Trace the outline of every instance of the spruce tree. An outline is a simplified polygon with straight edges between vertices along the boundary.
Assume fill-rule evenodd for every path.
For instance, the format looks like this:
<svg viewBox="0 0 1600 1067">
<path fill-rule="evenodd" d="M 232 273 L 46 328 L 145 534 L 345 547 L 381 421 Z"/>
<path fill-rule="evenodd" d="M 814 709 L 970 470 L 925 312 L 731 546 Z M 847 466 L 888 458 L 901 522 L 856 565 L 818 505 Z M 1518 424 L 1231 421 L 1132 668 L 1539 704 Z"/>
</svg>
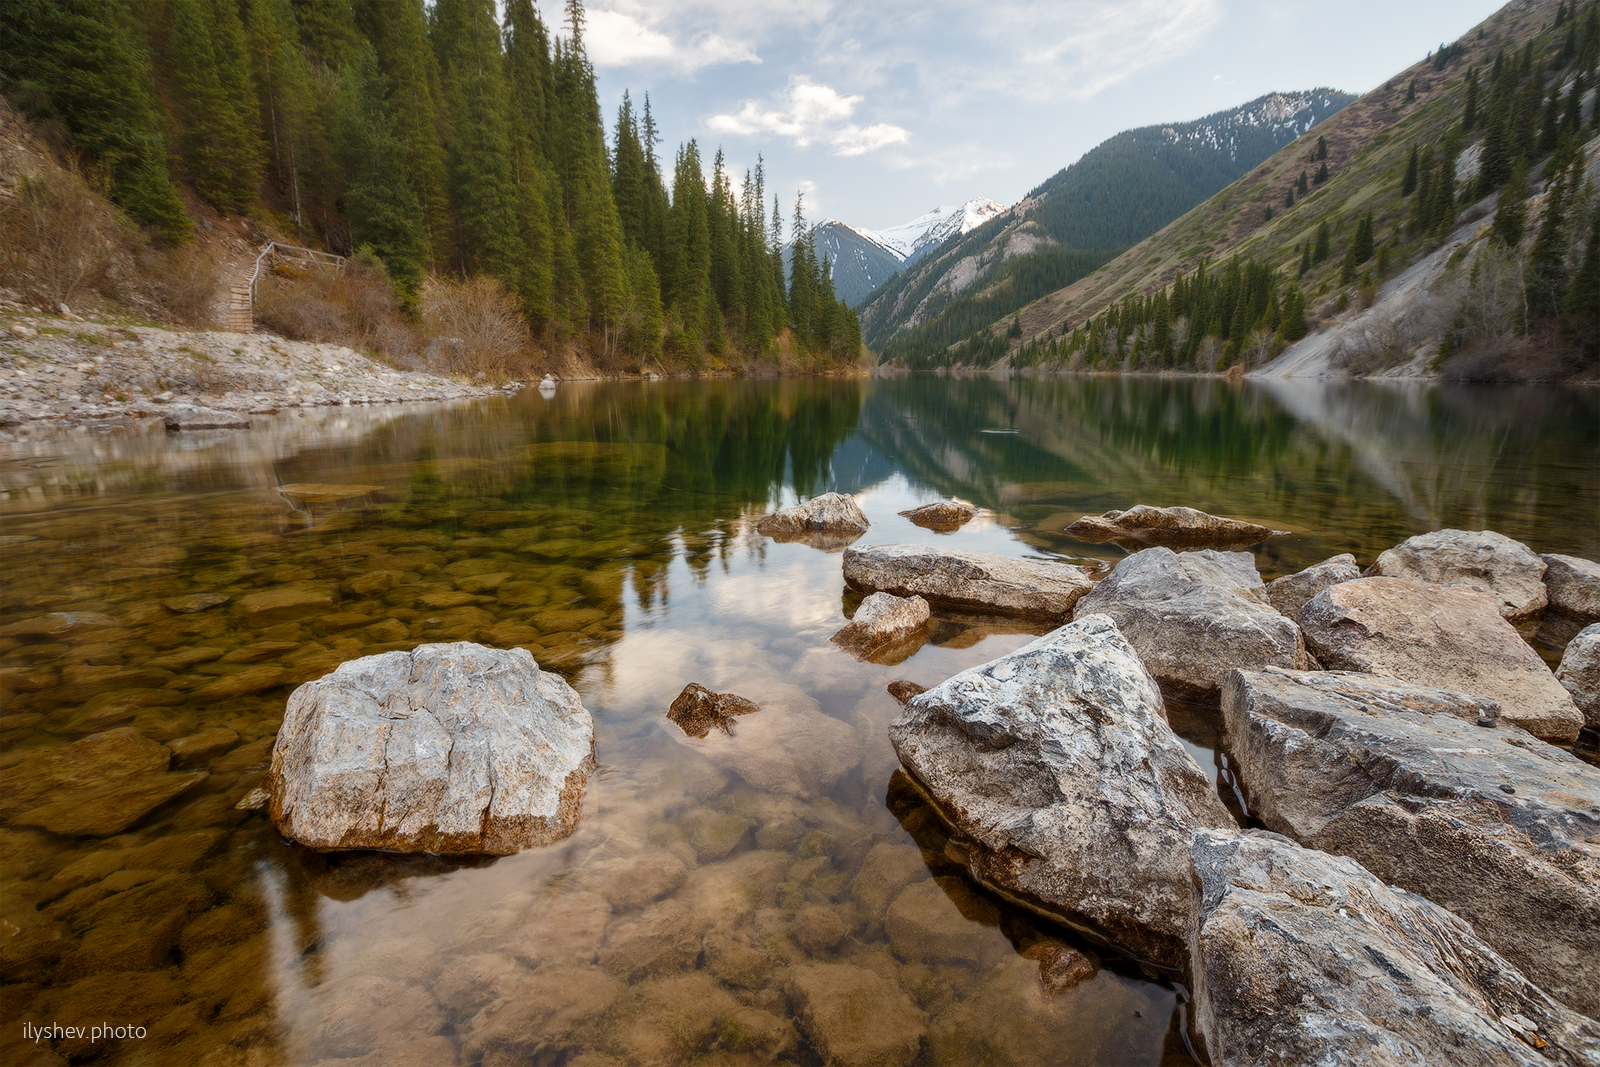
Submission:
<svg viewBox="0 0 1600 1067">
<path fill-rule="evenodd" d="M 1302 170 L 1295 184 L 1296 191 L 1302 198 L 1309 194 L 1309 188 L 1308 179 L 1306 171 Z"/>
<path fill-rule="evenodd" d="M 450 134 L 447 150 L 447 166 L 456 224 L 454 261 L 463 272 L 486 271 L 516 287 L 522 248 L 517 220 L 513 161 L 500 38 L 491 0 L 438 0 L 434 10 L 436 44 L 444 93 L 450 113 Z"/>
<path fill-rule="evenodd" d="M 1406 95 L 1403 102 L 1404 106 L 1414 103 L 1416 99 L 1416 92 L 1417 84 L 1414 78 L 1409 83 Z"/>
<path fill-rule="evenodd" d="M 1564 173 L 1557 173 L 1550 180 L 1540 227 L 1530 250 L 1526 266 L 1528 313 L 1534 319 L 1554 317 L 1561 310 L 1568 286 L 1568 271 L 1566 262 L 1569 245 L 1566 214 L 1571 184 Z"/>
<path fill-rule="evenodd" d="M 1329 177 L 1329 169 L 1325 160 L 1319 167 L 1314 178 L 1315 184 L 1320 185 L 1328 181 Z"/>
<path fill-rule="evenodd" d="M 1402 196 L 1409 196 L 1416 190 L 1419 176 L 1419 148 L 1414 144 L 1409 155 L 1407 166 L 1404 175 L 1402 185 Z"/>
<path fill-rule="evenodd" d="M 299 226 L 305 223 L 304 188 L 308 185 L 309 167 L 317 157 L 315 99 L 311 71 L 301 47 L 293 9 L 289 0 L 256 0 L 250 5 L 247 33 L 260 106 L 263 135 L 268 146 L 272 172 L 289 201 L 292 220 Z"/>
<path fill-rule="evenodd" d="M 1319 135 L 1316 151 L 1314 158 L 1317 161 L 1325 161 L 1328 157 L 1328 151 L 1326 141 L 1324 136 Z"/>
<path fill-rule="evenodd" d="M 1515 249 L 1521 241 L 1526 223 L 1526 199 L 1528 192 L 1527 168 L 1525 163 L 1518 163 L 1500 193 L 1499 201 L 1491 228 L 1491 237 L 1507 247 Z"/>
<path fill-rule="evenodd" d="M 356 26 L 354 14 L 349 0 L 293 0 L 302 43 L 308 55 L 316 62 L 332 70 L 338 70 L 346 64 L 359 61 L 362 38 Z"/>
<path fill-rule="evenodd" d="M 1308 241 L 1304 246 L 1302 251 L 1298 274 L 1302 277 L 1309 272 L 1312 266 L 1312 260 L 1311 245 Z"/>
<path fill-rule="evenodd" d="M 1562 307 L 1565 332 L 1578 343 L 1590 358 L 1600 356 L 1600 203 L 1596 203 L 1591 213 L 1587 243 L 1580 265 L 1574 274 Z"/>
<path fill-rule="evenodd" d="M 381 65 L 389 80 L 391 108 L 396 134 L 405 147 L 409 180 L 424 211 L 432 264 L 442 265 L 450 261 L 454 253 L 454 232 L 444 145 L 447 140 L 446 108 L 437 57 L 429 40 L 427 17 L 421 0 L 384 0 L 363 4 L 361 10 L 374 20 L 374 39 Z"/>
<path fill-rule="evenodd" d="M 222 150 L 228 175 L 232 209 L 242 213 L 258 196 L 262 169 L 262 131 L 249 51 L 236 0 L 213 0 L 211 7 L 216 69 L 228 107 L 227 122 L 221 131 L 225 139 Z"/>
<path fill-rule="evenodd" d="M 1323 219 L 1319 223 L 1315 236 L 1315 246 L 1312 256 L 1314 264 L 1320 264 L 1328 258 L 1331 250 L 1331 232 L 1327 220 Z"/>
<path fill-rule="evenodd" d="M 59 121 L 118 203 L 136 222 L 156 229 L 167 242 L 176 243 L 188 239 L 192 224 L 169 174 L 162 116 L 158 110 L 149 58 L 131 21 L 143 14 L 139 8 L 106 0 L 11 0 L 0 5 L 0 79 L 7 93 L 25 112 Z"/>
<path fill-rule="evenodd" d="M 515 207 L 522 256 L 515 286 L 534 329 L 542 331 L 556 314 L 551 296 L 554 288 L 555 254 L 552 216 L 548 200 L 550 183 L 544 144 L 552 76 L 548 34 L 530 0 L 512 0 L 506 6 L 504 33 Z"/>
<path fill-rule="evenodd" d="M 1468 74 L 1463 112 L 1462 130 L 1465 135 L 1469 133 L 1476 127 L 1478 115 L 1479 89 L 1475 67 Z"/>
<path fill-rule="evenodd" d="M 697 143 L 692 140 L 679 148 L 675 167 L 671 207 L 667 224 L 666 265 L 662 278 L 663 301 L 675 317 L 686 337 L 686 345 L 698 350 L 705 327 L 704 318 L 710 292 L 710 250 L 705 183 Z"/>
<path fill-rule="evenodd" d="M 420 290 L 429 248 L 422 206 L 408 179 L 405 149 L 394 129 L 391 111 L 386 101 L 387 83 L 372 47 L 363 40 L 358 58 L 346 65 L 337 100 L 334 138 L 339 160 L 347 175 L 343 200 L 350 225 L 353 246 L 369 248 L 385 264 L 405 303 L 414 305 Z"/>
</svg>

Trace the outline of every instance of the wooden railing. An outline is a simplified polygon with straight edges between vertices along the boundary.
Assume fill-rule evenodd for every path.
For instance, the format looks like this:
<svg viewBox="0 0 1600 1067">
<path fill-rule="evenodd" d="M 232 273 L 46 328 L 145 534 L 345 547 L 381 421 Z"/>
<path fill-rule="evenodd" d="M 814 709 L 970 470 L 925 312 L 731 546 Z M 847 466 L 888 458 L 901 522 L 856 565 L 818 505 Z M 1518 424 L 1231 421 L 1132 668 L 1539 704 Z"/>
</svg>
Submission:
<svg viewBox="0 0 1600 1067">
<path fill-rule="evenodd" d="M 253 305 L 256 286 L 262 272 L 263 263 L 281 259 L 307 266 L 331 269 L 338 273 L 344 270 L 345 257 L 321 251 L 270 241 L 257 256 L 248 283 L 230 286 L 227 329 L 234 332 L 250 332 L 253 328 Z"/>
</svg>

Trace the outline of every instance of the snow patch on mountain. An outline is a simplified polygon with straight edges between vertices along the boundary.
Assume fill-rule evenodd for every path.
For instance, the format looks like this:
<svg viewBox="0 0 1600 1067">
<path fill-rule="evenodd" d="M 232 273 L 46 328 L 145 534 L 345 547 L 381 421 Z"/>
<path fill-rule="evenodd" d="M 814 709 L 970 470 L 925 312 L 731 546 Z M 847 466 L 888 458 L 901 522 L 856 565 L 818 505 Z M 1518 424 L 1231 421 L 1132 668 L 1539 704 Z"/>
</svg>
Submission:
<svg viewBox="0 0 1600 1067">
<path fill-rule="evenodd" d="M 1170 126 L 1162 128 L 1162 133 L 1173 143 L 1204 144 L 1237 160 L 1237 131 L 1243 128 L 1259 128 L 1273 132 L 1280 143 L 1287 143 L 1307 132 L 1317 121 L 1316 109 L 1328 110 L 1336 101 L 1327 90 L 1302 93 L 1272 93 L 1233 113 L 1223 113 L 1195 123 L 1185 124 L 1182 130 Z"/>
<path fill-rule="evenodd" d="M 832 220 L 825 221 L 849 228 L 866 240 L 892 253 L 903 263 L 909 263 L 953 236 L 965 234 L 1007 210 L 1004 206 L 990 199 L 979 197 L 967 201 L 963 204 L 936 207 L 905 223 L 878 230 L 855 227 Z"/>
</svg>

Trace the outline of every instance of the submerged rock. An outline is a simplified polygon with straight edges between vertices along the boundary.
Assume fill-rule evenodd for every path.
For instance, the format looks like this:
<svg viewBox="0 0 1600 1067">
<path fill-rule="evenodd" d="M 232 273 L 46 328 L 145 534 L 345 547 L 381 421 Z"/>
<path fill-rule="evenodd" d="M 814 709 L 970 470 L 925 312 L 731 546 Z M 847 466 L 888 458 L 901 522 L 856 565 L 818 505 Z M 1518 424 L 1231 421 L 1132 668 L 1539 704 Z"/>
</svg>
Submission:
<svg viewBox="0 0 1600 1067">
<path fill-rule="evenodd" d="M 187 406 L 170 410 L 163 418 L 164 427 L 170 431 L 189 431 L 250 428 L 251 420 L 240 413 L 193 406 Z"/>
<path fill-rule="evenodd" d="M 1584 719 L 1543 661 L 1500 614 L 1496 600 L 1486 593 L 1463 586 L 1446 587 L 1387 577 L 1369 577 L 1332 586 L 1307 602 L 1296 617 L 1309 649 L 1324 668 L 1385 675 L 1420 685 L 1481 695 L 1501 704 L 1503 718 L 1546 740 L 1572 741 Z"/>
<path fill-rule="evenodd" d="M 1351 859 L 1301 848 L 1282 836 L 1262 830 L 1241 834 L 1201 830 L 1192 836 L 1193 887 L 1189 931 L 1197 1026 L 1204 1035 L 1212 1062 L 1231 1065 L 1328 1064 L 1590 1065 L 1600 1061 L 1600 1025 L 1559 1005 L 1478 937 L 1464 919 L 1420 897 L 1389 886 Z"/>
<path fill-rule="evenodd" d="M 1112 510 L 1097 516 L 1085 515 L 1068 526 L 1065 532 L 1082 541 L 1093 543 L 1111 542 L 1186 547 L 1242 547 L 1263 541 L 1279 532 L 1258 523 L 1212 515 L 1187 507 L 1156 507 L 1140 504 L 1124 511 Z"/>
<path fill-rule="evenodd" d="M 1369 574 L 1442 585 L 1468 585 L 1492 595 L 1502 617 L 1518 621 L 1544 610 L 1548 599 L 1543 579 L 1547 565 L 1524 544 L 1493 531 L 1467 531 L 1448 529 L 1415 536 L 1380 554 Z"/>
<path fill-rule="evenodd" d="M 1381 879 L 1426 897 L 1472 921 L 1481 936 L 1554 997 L 1587 1014 L 1600 1014 L 1600 983 L 1596 983 L 1595 961 L 1600 960 L 1600 849 L 1590 842 L 1600 835 L 1600 770 L 1512 725 L 1495 723 L 1500 708 L 1484 698 L 1349 672 L 1268 672 L 1232 672 L 1222 698 L 1232 764 L 1255 817 L 1307 846 L 1351 857 Z"/>
<path fill-rule="evenodd" d="M 764 516 L 756 525 L 757 532 L 783 540 L 811 533 L 824 533 L 859 536 L 869 528 L 870 524 L 853 497 L 830 492 Z"/>
<path fill-rule="evenodd" d="M 763 713 L 740 720 L 736 734 L 710 733 L 705 739 L 680 740 L 714 762 L 732 770 L 757 789 L 806 798 L 825 794 L 862 759 L 861 742 L 856 730 L 845 722 L 822 713 L 816 702 L 793 687 L 777 686 L 760 698 Z"/>
<path fill-rule="evenodd" d="M 931 614 L 927 601 L 919 596 L 904 598 L 888 593 L 879 592 L 866 596 L 849 623 L 833 635 L 832 641 L 862 658 L 873 656 L 891 645 L 910 643 L 924 636 Z"/>
<path fill-rule="evenodd" d="M 787 991 L 803 1031 L 826 1062 L 833 1064 L 860 1064 L 878 1067 L 902 1067 L 916 1061 L 928 1019 L 896 985 L 867 969 L 847 963 L 811 963 L 794 968 Z"/>
<path fill-rule="evenodd" d="M 901 764 L 929 791 L 944 817 L 975 843 L 966 860 L 975 877 L 1078 924 L 1086 924 L 1111 941 L 1164 966 L 1183 967 L 1188 888 L 1187 841 L 1199 827 L 1236 827 L 1213 788 L 1166 722 L 1160 691 L 1131 646 L 1108 617 L 1091 614 L 1008 655 L 965 671 L 912 700 L 888 729 Z"/>
<path fill-rule="evenodd" d="M 976 506 L 963 502 L 952 500 L 940 500 L 898 513 L 907 518 L 915 525 L 940 532 L 950 532 L 958 529 L 973 518 L 977 512 Z"/>
<path fill-rule="evenodd" d="M 1298 572 L 1274 580 L 1266 585 L 1267 597 L 1272 606 L 1283 615 L 1293 619 L 1304 604 L 1325 588 L 1362 577 L 1354 555 L 1347 553 L 1335 556 Z"/>
<path fill-rule="evenodd" d="M 1600 726 L 1600 622 L 1588 626 L 1568 643 L 1556 672 L 1556 678 L 1569 693 L 1574 703 L 1583 714 L 1587 726 Z"/>
<path fill-rule="evenodd" d="M 931 603 L 969 610 L 1065 621 L 1076 601 L 1092 588 L 1086 569 L 1061 562 L 1020 559 L 982 552 L 946 552 L 920 545 L 892 545 L 846 550 L 842 569 L 847 583 L 864 592 L 882 591 L 903 597 L 920 596 Z"/>
<path fill-rule="evenodd" d="M 1205 550 L 1181 553 L 1157 546 L 1125 558 L 1074 609 L 1077 617 L 1100 613 L 1110 616 L 1159 683 L 1182 697 L 1214 695 L 1230 669 L 1272 665 L 1299 669 L 1310 666 L 1298 627 L 1271 607 L 1252 555 Z"/>
<path fill-rule="evenodd" d="M 299 687 L 289 698 L 267 778 L 273 823 L 288 838 L 318 849 L 378 848 L 401 851 L 504 854 L 557 840 L 575 828 L 580 796 L 594 764 L 592 719 L 571 687 L 557 675 L 543 672 L 525 649 L 500 650 L 464 643 L 430 645 L 348 661 L 330 674 Z"/>
<path fill-rule="evenodd" d="M 926 692 L 928 687 L 908 680 L 897 680 L 888 684 L 887 691 L 902 706 L 921 693 Z"/>
<path fill-rule="evenodd" d="M 27 758 L 8 767 L 4 772 L 5 786 L 0 791 L 0 819 L 17 826 L 37 826 L 65 836 L 106 836 L 123 832 L 159 806 L 189 790 L 208 776 L 205 772 L 167 773 L 173 755 L 168 748 L 126 727 L 98 733 Z"/>
<path fill-rule="evenodd" d="M 760 705 L 732 693 L 718 694 L 697 683 L 690 683 L 673 701 L 667 714 L 668 719 L 677 724 L 689 737 L 704 738 L 713 728 L 731 734 L 733 717 L 758 711 Z"/>
<path fill-rule="evenodd" d="M 1586 622 L 1600 621 L 1600 563 L 1582 558 L 1557 554 L 1540 555 L 1547 568 L 1543 577 L 1550 608 Z"/>
</svg>

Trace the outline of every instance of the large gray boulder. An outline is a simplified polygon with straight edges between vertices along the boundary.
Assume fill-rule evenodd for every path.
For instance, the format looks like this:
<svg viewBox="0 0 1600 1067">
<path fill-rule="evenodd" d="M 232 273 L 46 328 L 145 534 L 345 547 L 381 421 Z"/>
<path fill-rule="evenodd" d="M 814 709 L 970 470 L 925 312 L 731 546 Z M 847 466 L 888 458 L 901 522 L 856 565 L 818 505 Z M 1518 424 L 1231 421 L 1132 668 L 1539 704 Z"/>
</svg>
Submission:
<svg viewBox="0 0 1600 1067">
<path fill-rule="evenodd" d="M 1600 622 L 1588 626 L 1568 643 L 1556 672 L 1556 678 L 1568 692 L 1589 726 L 1600 726 Z"/>
<path fill-rule="evenodd" d="M 301 686 L 290 696 L 266 780 L 273 823 L 286 837 L 313 848 L 504 854 L 558 840 L 575 828 L 580 797 L 594 764 L 592 719 L 575 692 L 560 676 L 542 671 L 526 649 L 501 650 L 462 642 L 419 646 L 411 652 L 391 652 L 346 662 L 330 674 Z"/>
<path fill-rule="evenodd" d="M 1499 706 L 1483 698 L 1348 672 L 1233 671 L 1222 695 L 1231 763 L 1254 816 L 1307 846 L 1351 857 L 1385 881 L 1424 896 L 1470 920 L 1481 936 L 1554 997 L 1579 1010 L 1600 1017 L 1600 851 L 1590 842 L 1600 831 L 1600 770 L 1510 724 L 1497 723 Z"/>
<path fill-rule="evenodd" d="M 1600 621 L 1600 563 L 1582 558 L 1557 554 L 1546 554 L 1539 557 L 1546 565 L 1544 580 L 1550 608 L 1587 622 Z"/>
<path fill-rule="evenodd" d="M 1196 1025 L 1204 1036 L 1211 1062 L 1232 1067 L 1302 1064 L 1392 1067 L 1443 1064 L 1459 1067 L 1580 1065 L 1600 1063 L 1600 1025 L 1554 1001 L 1479 937 L 1467 922 L 1432 902 L 1388 885 L 1351 859 L 1301 848 L 1278 834 L 1263 831 L 1235 834 L 1204 830 L 1194 833 L 1190 939 Z"/>
<path fill-rule="evenodd" d="M 1468 585 L 1491 594 L 1502 617 L 1520 621 L 1544 610 L 1548 599 L 1544 584 L 1545 562 L 1524 544 L 1493 531 L 1467 531 L 1448 529 L 1412 537 L 1379 555 L 1368 574 L 1442 585 Z"/>
<path fill-rule="evenodd" d="M 1216 516 L 1188 507 L 1156 507 L 1140 504 L 1125 510 L 1108 511 L 1099 516 L 1085 515 L 1068 526 L 1066 532 L 1077 539 L 1091 543 L 1114 542 L 1125 545 L 1153 545 L 1191 547 L 1243 547 L 1263 541 L 1278 532 L 1264 525 L 1244 520 Z"/>
<path fill-rule="evenodd" d="M 1301 669 L 1308 667 L 1305 645 L 1296 624 L 1270 606 L 1252 555 L 1208 550 L 1180 553 L 1158 546 L 1123 559 L 1075 608 L 1077 618 L 1100 612 L 1111 617 L 1163 687 L 1178 696 L 1203 697 L 1215 694 L 1230 669 L 1272 665 Z"/>
<path fill-rule="evenodd" d="M 1567 742 L 1575 738 L 1584 718 L 1544 662 L 1501 615 L 1492 595 L 1461 585 L 1448 587 L 1387 577 L 1369 577 L 1332 586 L 1308 601 L 1296 617 L 1309 649 L 1324 668 L 1380 674 L 1421 685 L 1470 693 L 1499 702 L 1504 718 L 1543 739 Z"/>
<path fill-rule="evenodd" d="M 966 859 L 973 876 L 1165 966 L 1184 967 L 1189 835 L 1197 827 L 1236 827 L 1215 789 L 1167 724 L 1159 688 L 1109 617 L 1084 617 L 990 663 L 967 670 L 910 700 L 888 733 L 902 763 L 959 833 L 973 842 Z"/>
<path fill-rule="evenodd" d="M 844 579 L 853 587 L 864 592 L 884 591 L 901 597 L 920 596 L 932 604 L 973 611 L 1066 621 L 1075 603 L 1093 586 L 1085 568 L 1053 561 L 1028 560 L 982 552 L 944 551 L 921 545 L 891 545 L 845 550 L 843 564 Z"/>
<path fill-rule="evenodd" d="M 1332 557 L 1298 572 L 1278 578 L 1266 585 L 1267 597 L 1272 606 L 1283 615 L 1293 619 L 1305 603 L 1325 588 L 1361 577 L 1361 571 L 1353 555 L 1347 553 Z"/>
</svg>

